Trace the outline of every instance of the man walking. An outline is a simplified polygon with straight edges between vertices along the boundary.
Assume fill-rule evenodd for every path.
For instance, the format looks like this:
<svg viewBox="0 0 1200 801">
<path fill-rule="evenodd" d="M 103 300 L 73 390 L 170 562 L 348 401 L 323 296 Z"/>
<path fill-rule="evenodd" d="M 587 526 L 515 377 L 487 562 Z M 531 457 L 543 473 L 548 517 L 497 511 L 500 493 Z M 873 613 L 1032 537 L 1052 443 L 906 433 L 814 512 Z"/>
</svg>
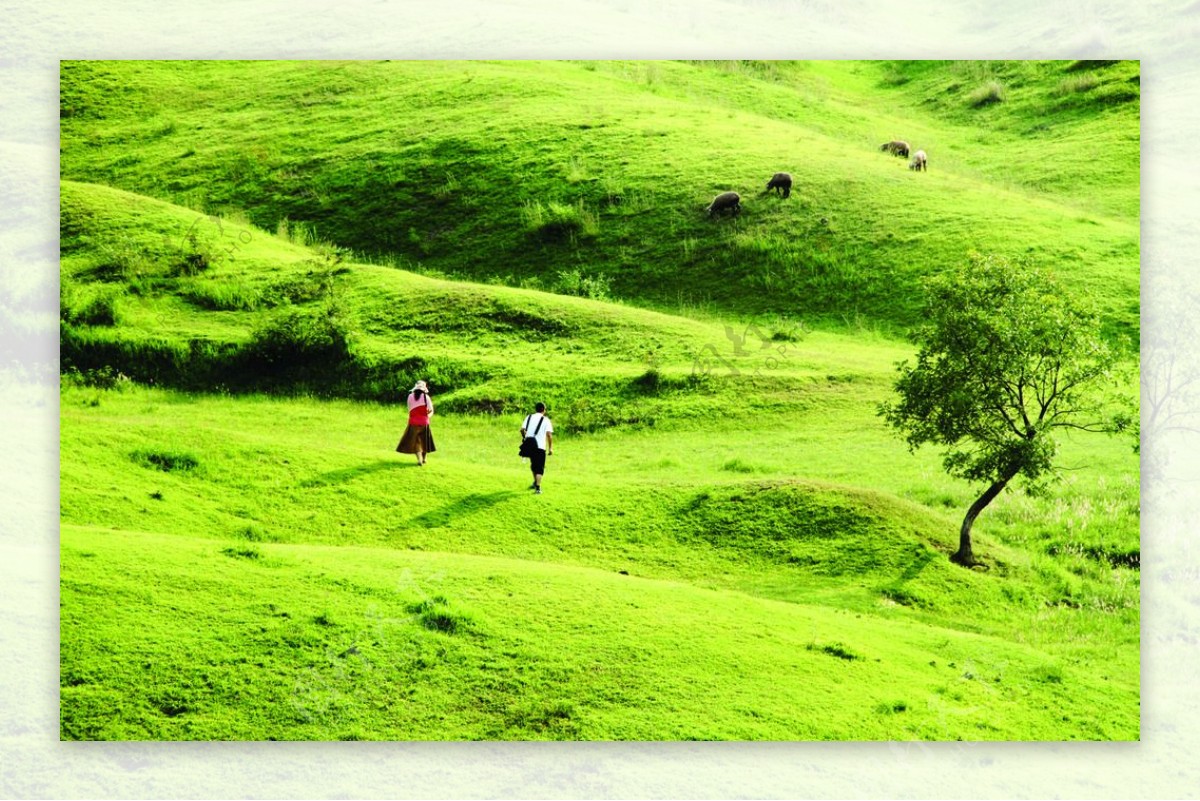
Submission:
<svg viewBox="0 0 1200 801">
<path fill-rule="evenodd" d="M 537 402 L 534 413 L 527 416 L 521 429 L 522 438 L 531 438 L 535 440 L 536 445 L 530 452 L 530 466 L 533 477 L 533 482 L 530 487 L 536 494 L 541 494 L 541 481 L 544 474 L 547 455 L 552 455 L 552 438 L 553 426 L 551 421 L 545 414 L 545 403 Z"/>
</svg>

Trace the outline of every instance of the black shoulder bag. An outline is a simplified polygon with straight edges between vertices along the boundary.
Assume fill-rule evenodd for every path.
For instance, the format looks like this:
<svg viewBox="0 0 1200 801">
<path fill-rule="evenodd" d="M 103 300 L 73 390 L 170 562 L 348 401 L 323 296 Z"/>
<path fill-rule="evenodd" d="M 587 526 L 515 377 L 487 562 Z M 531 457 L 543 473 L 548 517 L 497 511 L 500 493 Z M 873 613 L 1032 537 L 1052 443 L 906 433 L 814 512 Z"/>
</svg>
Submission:
<svg viewBox="0 0 1200 801">
<path fill-rule="evenodd" d="M 543 414 L 533 434 L 524 438 L 520 446 L 519 452 L 519 456 L 525 458 L 531 458 L 537 450 L 539 450 L 536 437 L 546 418 Z"/>
</svg>

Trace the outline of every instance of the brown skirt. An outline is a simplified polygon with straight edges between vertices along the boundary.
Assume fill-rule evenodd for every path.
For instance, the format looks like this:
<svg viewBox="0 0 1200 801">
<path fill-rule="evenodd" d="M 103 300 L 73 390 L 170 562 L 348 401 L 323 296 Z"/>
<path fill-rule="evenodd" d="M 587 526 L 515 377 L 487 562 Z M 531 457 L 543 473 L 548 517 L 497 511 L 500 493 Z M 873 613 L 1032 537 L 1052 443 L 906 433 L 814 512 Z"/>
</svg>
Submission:
<svg viewBox="0 0 1200 801">
<path fill-rule="evenodd" d="M 436 449 L 429 425 L 415 425 L 409 424 L 401 438 L 396 450 L 401 453 L 414 454 L 418 452 L 418 444 L 424 453 L 433 453 Z"/>
</svg>

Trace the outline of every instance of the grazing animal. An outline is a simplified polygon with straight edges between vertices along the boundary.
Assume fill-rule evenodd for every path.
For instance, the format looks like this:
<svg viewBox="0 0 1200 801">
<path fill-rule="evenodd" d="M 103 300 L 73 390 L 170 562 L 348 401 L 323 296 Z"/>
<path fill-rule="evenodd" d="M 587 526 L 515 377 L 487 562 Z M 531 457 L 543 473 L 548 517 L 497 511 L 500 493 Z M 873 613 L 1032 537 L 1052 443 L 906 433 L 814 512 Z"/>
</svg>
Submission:
<svg viewBox="0 0 1200 801">
<path fill-rule="evenodd" d="M 773 175 L 766 187 L 766 191 L 776 190 L 777 195 L 781 193 L 783 198 L 789 198 L 793 180 L 791 174 L 786 172 L 778 172 Z"/>
<path fill-rule="evenodd" d="M 914 153 L 909 165 L 909 170 L 927 171 L 927 158 L 925 153 L 923 150 L 919 150 Z"/>
<path fill-rule="evenodd" d="M 737 192 L 731 191 L 727 191 L 716 196 L 710 205 L 706 210 L 710 218 L 721 212 L 728 210 L 735 215 L 741 211 L 740 196 Z"/>
<path fill-rule="evenodd" d="M 910 147 L 907 142 L 899 140 L 892 140 L 881 145 L 879 149 L 892 155 L 902 157 L 908 157 L 910 152 Z"/>
</svg>

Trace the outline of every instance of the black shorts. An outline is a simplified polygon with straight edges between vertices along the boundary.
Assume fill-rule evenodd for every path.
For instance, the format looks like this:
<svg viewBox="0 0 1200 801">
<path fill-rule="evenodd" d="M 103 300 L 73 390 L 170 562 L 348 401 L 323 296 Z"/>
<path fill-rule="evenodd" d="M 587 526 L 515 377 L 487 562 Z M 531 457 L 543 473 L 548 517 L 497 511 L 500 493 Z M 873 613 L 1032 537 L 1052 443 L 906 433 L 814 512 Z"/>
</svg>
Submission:
<svg viewBox="0 0 1200 801">
<path fill-rule="evenodd" d="M 530 459 L 531 472 L 535 475 L 540 475 L 544 474 L 546 462 L 547 451 L 543 449 L 536 449 Z"/>
</svg>

